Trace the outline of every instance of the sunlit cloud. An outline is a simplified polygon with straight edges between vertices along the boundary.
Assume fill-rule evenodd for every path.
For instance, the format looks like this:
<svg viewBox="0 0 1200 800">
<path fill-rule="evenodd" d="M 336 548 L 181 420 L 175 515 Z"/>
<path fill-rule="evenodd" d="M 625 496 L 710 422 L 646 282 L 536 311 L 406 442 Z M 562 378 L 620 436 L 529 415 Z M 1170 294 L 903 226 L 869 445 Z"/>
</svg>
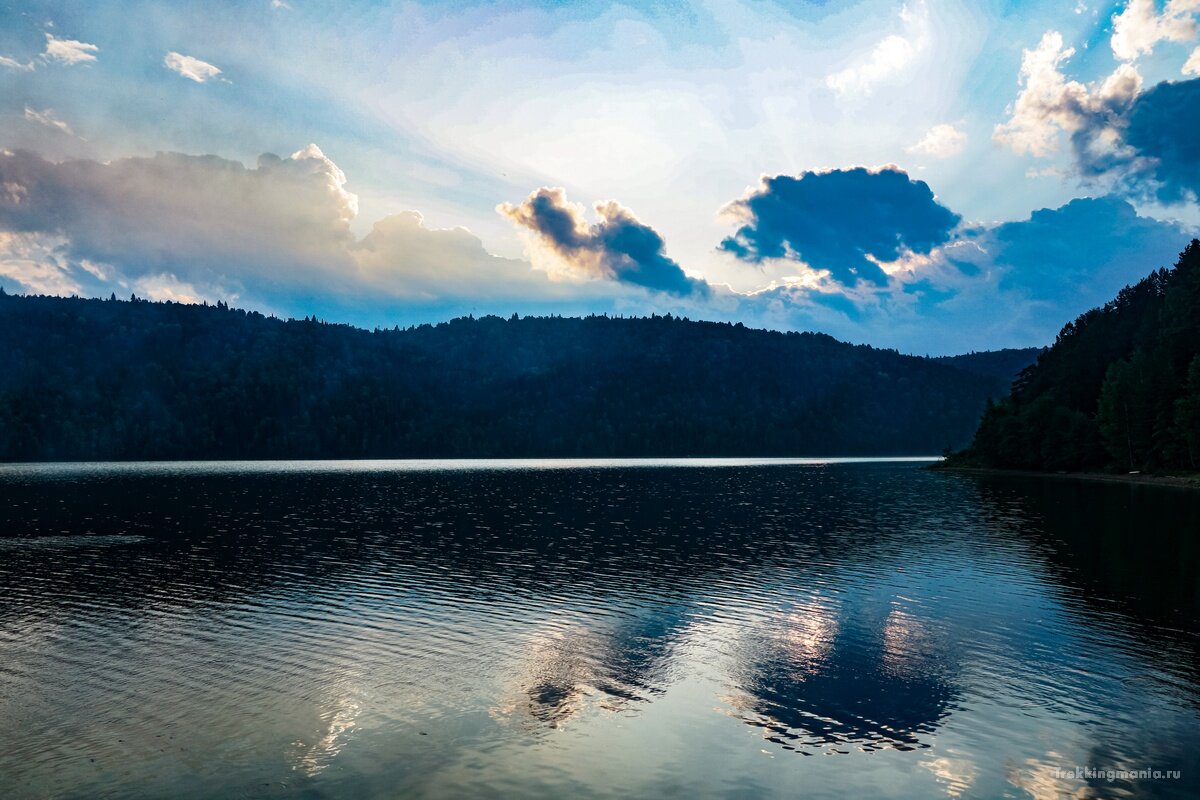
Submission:
<svg viewBox="0 0 1200 800">
<path fill-rule="evenodd" d="M 71 39 L 60 39 L 50 33 L 46 33 L 46 46 L 44 54 L 45 59 L 68 65 L 73 65 L 97 61 L 98 45 Z"/>
<path fill-rule="evenodd" d="M 960 130 L 951 124 L 939 124 L 934 126 L 923 136 L 921 140 L 907 148 L 907 152 L 932 156 L 936 158 L 947 158 L 960 154 L 966 146 L 968 138 L 966 133 Z"/>
<path fill-rule="evenodd" d="M 899 15 L 902 32 L 889 35 L 878 42 L 867 57 L 861 62 L 829 75 L 826 79 L 827 86 L 839 94 L 862 96 L 870 95 L 878 84 L 909 67 L 922 52 L 930 46 L 929 13 L 924 0 L 917 0 L 915 6 L 903 6 Z"/>
<path fill-rule="evenodd" d="M 1133 61 L 1143 54 L 1151 54 L 1159 42 L 1187 42 L 1196 38 L 1197 30 L 1195 16 L 1200 10 L 1200 3 L 1195 0 L 1168 0 L 1160 13 L 1155 0 L 1128 0 L 1124 9 L 1112 17 L 1111 47 L 1115 57 L 1123 61 Z"/>
<path fill-rule="evenodd" d="M 678 295 L 708 292 L 704 282 L 689 278 L 680 266 L 665 254 L 665 241 L 654 229 L 640 222 L 630 210 L 613 201 L 598 203 L 593 206 L 599 221 L 588 225 L 582 206 L 569 202 L 563 189 L 544 187 L 535 191 L 519 205 L 504 203 L 497 207 L 498 212 L 532 235 L 532 256 L 535 265 L 545 269 L 548 273 L 576 277 L 613 280 Z"/>
<path fill-rule="evenodd" d="M 1191 53 L 1181 70 L 1182 74 L 1189 75 L 1200 76 L 1200 47 L 1196 47 Z"/>
<path fill-rule="evenodd" d="M 0 55 L 0 68 L 16 71 L 33 71 L 35 67 L 32 61 L 28 62 L 22 62 L 16 59 L 6 56 Z"/>
<path fill-rule="evenodd" d="M 24 112 L 24 118 L 29 121 L 41 125 L 57 130 L 70 136 L 77 136 L 68 123 L 56 117 L 51 109 L 47 109 L 38 111 L 26 105 Z"/>
<path fill-rule="evenodd" d="M 184 55 L 173 51 L 165 55 L 163 63 L 166 68 L 188 79 L 198 83 L 204 83 L 220 75 L 222 70 L 211 64 L 191 56 Z"/>
</svg>

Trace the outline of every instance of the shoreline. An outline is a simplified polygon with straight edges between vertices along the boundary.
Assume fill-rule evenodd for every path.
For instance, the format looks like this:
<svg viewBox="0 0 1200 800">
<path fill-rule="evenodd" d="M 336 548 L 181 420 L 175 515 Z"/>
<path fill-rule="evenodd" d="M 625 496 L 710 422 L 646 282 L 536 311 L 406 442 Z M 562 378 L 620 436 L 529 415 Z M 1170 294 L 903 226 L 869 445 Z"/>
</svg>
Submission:
<svg viewBox="0 0 1200 800">
<path fill-rule="evenodd" d="M 925 469 L 941 472 L 956 472 L 972 474 L 1046 478 L 1065 478 L 1113 483 L 1165 486 L 1192 489 L 1200 489 L 1200 476 L 1186 476 L 1143 474 L 1122 474 L 1087 472 L 1048 472 L 1029 470 L 945 465 L 940 463 L 927 466 Z"/>
</svg>

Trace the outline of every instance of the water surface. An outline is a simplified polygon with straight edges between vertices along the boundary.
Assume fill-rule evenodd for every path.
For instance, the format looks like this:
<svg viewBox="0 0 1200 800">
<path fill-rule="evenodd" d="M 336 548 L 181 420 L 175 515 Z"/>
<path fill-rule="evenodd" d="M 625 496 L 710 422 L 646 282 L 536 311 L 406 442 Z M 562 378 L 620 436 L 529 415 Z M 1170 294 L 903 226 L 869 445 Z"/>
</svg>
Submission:
<svg viewBox="0 0 1200 800">
<path fill-rule="evenodd" d="M 1189 797 L 1199 792 L 1200 493 L 1162 487 L 931 473 L 913 462 L 725 461 L 349 462 L 0 466 L 0 797 L 645 797 Z M 1181 770 L 1179 779 L 1073 777 L 1074 768 Z"/>
</svg>

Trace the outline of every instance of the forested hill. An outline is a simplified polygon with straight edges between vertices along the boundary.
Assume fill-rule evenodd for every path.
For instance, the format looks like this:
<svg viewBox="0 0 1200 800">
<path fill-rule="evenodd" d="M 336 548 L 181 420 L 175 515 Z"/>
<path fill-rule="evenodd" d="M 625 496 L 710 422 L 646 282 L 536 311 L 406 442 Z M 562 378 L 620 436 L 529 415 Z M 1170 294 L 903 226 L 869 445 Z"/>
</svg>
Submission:
<svg viewBox="0 0 1200 800">
<path fill-rule="evenodd" d="M 405 329 L 369 331 L 311 320 L 286 321 L 219 306 L 1 295 L 0 305 L 0 460 L 566 456 L 802 455 L 935 454 L 967 443 L 989 396 L 1002 396 L 1009 381 L 890 351 L 842 343 L 822 334 L 773 332 L 674 318 L 468 318 Z"/>
<path fill-rule="evenodd" d="M 1065 325 L 1057 339 L 1015 383 L 1008 399 L 989 407 L 970 448 L 956 459 L 958 463 L 997 467 L 1049 470 L 1200 470 L 1200 241 L 1193 240 L 1171 270 L 1162 269 L 1120 292 L 1113 301 Z"/>
<path fill-rule="evenodd" d="M 1007 384 L 1011 383 L 1025 368 L 1033 364 L 1043 348 L 1010 348 L 992 351 L 974 352 L 960 355 L 937 357 L 936 361 L 982 375 L 992 377 L 1003 381 Z"/>
</svg>

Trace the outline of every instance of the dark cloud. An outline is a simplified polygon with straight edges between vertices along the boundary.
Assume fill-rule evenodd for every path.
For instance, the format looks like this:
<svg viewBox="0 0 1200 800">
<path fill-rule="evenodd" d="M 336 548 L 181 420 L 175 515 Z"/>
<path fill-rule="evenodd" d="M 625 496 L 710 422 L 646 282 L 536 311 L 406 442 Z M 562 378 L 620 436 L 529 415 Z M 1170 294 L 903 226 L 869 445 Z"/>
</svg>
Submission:
<svg viewBox="0 0 1200 800">
<path fill-rule="evenodd" d="M 688 277 L 679 265 L 665 254 L 665 241 L 654 229 L 640 222 L 630 210 L 613 201 L 594 205 L 599 221 L 593 224 L 586 223 L 582 206 L 568 202 L 563 189 L 544 187 L 535 191 L 519 205 L 505 203 L 496 208 L 501 214 L 534 234 L 536 243 L 553 255 L 558 267 L 576 275 L 613 280 L 676 295 L 708 295 L 707 283 Z"/>
<path fill-rule="evenodd" d="M 1146 161 L 1141 164 L 1141 170 L 1154 180 L 1157 198 L 1166 202 L 1183 202 L 1200 195 L 1200 78 L 1188 81 L 1159 83 L 1138 97 L 1130 113 L 1124 135 L 1125 143 Z"/>
<path fill-rule="evenodd" d="M 1136 281 L 1153 270 L 1170 264 L 1189 239 L 1189 232 L 1176 224 L 1138 215 L 1131 203 L 1118 197 L 1078 198 L 1056 209 L 1044 209 L 1033 212 L 1028 220 L 1000 224 L 985 235 L 984 248 L 994 253 L 994 263 L 1001 273 L 1000 290 L 1016 290 L 1026 298 L 1060 309 L 1057 313 L 1064 320 L 1110 299 L 1122 286 Z M 1007 304 L 1016 305 L 1018 298 L 1012 298 Z"/>
<path fill-rule="evenodd" d="M 961 217 L 938 203 L 926 182 L 910 179 L 905 171 L 892 167 L 872 171 L 862 167 L 764 178 L 760 187 L 727 208 L 745 221 L 743 225 L 719 247 L 743 260 L 758 263 L 765 259 L 784 258 L 800 260 L 817 269 L 828 270 L 834 280 L 849 287 L 861 279 L 881 285 L 886 283 L 886 275 L 876 262 L 894 262 L 906 252 L 927 254 L 935 247 L 946 243 Z"/>
</svg>

